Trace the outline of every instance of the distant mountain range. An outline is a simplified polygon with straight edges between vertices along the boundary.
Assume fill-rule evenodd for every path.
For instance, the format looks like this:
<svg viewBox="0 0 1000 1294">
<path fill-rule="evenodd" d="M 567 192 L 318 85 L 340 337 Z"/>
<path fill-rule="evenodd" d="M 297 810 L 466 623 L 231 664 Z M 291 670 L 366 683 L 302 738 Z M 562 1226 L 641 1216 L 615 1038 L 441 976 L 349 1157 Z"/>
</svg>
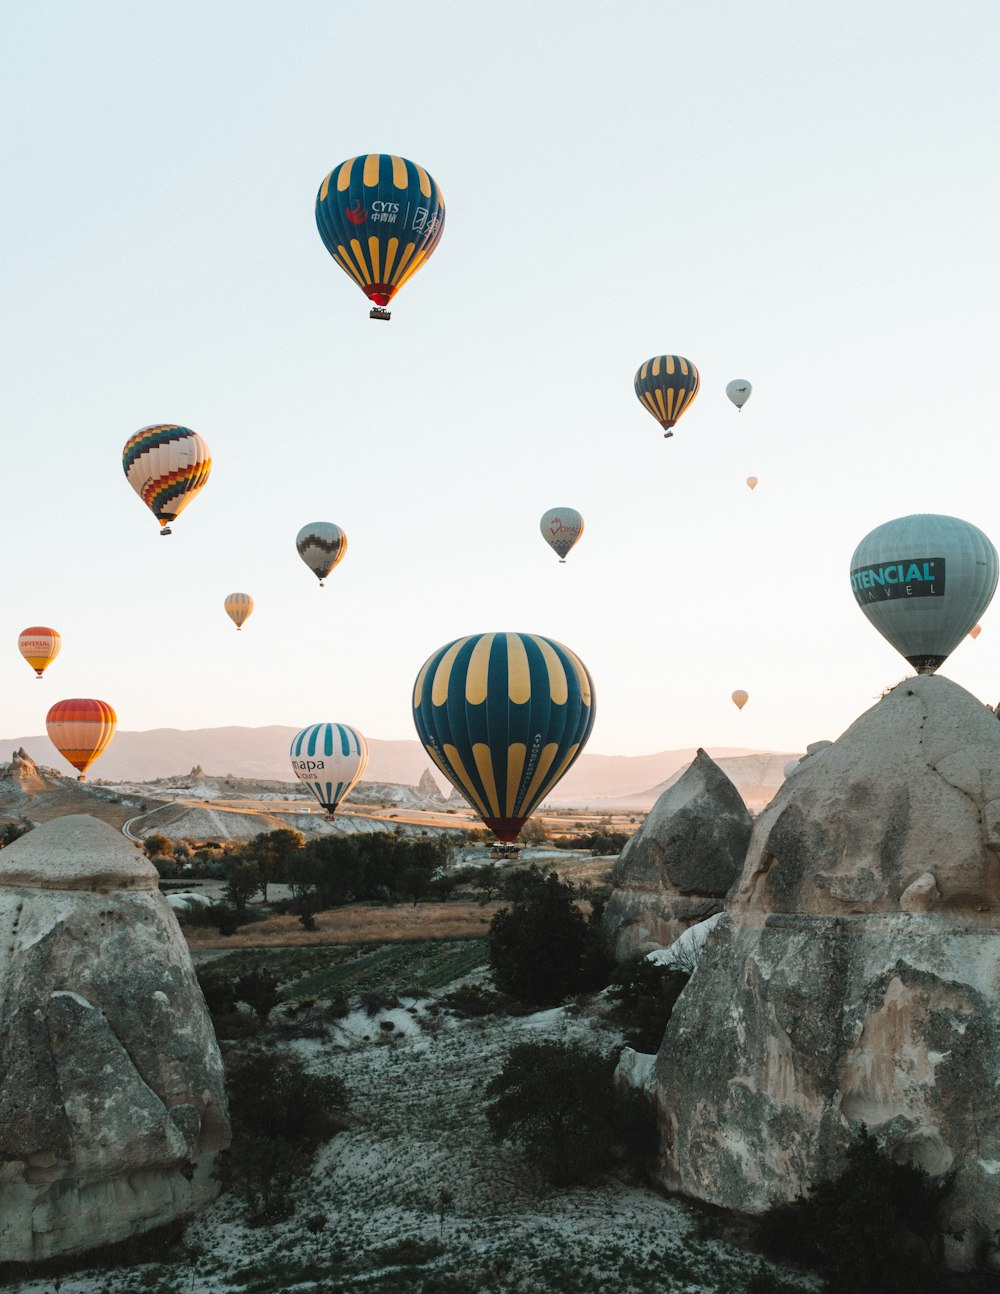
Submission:
<svg viewBox="0 0 1000 1294">
<path fill-rule="evenodd" d="M 260 727 L 225 727 L 194 730 L 158 729 L 141 732 L 120 731 L 92 769 L 91 777 L 115 781 L 148 781 L 184 773 L 199 764 L 209 775 L 292 782 L 287 750 L 298 729 L 281 726 Z M 636 808 L 649 807 L 670 779 L 675 779 L 696 755 L 695 747 L 638 756 L 608 756 L 584 753 L 559 785 L 551 803 L 566 806 L 626 804 Z M 371 756 L 364 780 L 415 786 L 429 768 L 446 794 L 449 788 L 417 740 L 386 741 L 368 738 Z M 792 756 L 727 747 L 707 749 L 742 791 L 741 781 L 754 787 L 754 799 L 780 784 L 782 765 Z M 10 758 L 12 752 L 21 748 L 37 763 L 62 768 L 64 763 L 46 736 L 35 735 L 0 739 L 0 761 Z"/>
</svg>

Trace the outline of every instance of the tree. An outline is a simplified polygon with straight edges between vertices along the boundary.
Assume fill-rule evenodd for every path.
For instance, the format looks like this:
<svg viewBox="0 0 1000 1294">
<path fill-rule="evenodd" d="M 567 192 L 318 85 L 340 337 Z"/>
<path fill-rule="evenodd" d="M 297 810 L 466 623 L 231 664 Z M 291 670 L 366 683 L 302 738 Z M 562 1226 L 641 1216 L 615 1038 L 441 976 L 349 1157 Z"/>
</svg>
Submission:
<svg viewBox="0 0 1000 1294">
<path fill-rule="evenodd" d="M 143 846 L 147 855 L 151 858 L 157 855 L 168 857 L 173 855 L 173 845 L 170 839 L 161 833 L 153 833 L 143 839 Z"/>
<path fill-rule="evenodd" d="M 613 1103 L 612 1076 L 616 1059 L 575 1043 L 549 1041 L 515 1045 L 502 1071 L 487 1085 L 487 1118 L 495 1140 L 514 1143 L 550 1184 L 562 1186 L 586 1182 L 605 1171 L 612 1162 L 615 1137 L 613 1119 L 608 1116 Z"/>
<path fill-rule="evenodd" d="M 236 999 L 249 1005 L 262 1021 L 266 1021 L 270 1012 L 280 1001 L 277 978 L 266 971 L 253 970 L 239 977 L 236 982 L 234 995 Z"/>
<path fill-rule="evenodd" d="M 257 865 L 261 873 L 263 901 L 267 902 L 267 886 L 287 879 L 290 860 L 303 849 L 305 838 L 302 832 L 288 828 L 280 828 L 270 832 L 258 834 L 251 839 L 247 847 L 247 857 Z"/>
<path fill-rule="evenodd" d="M 521 898 L 495 915 L 489 929 L 490 962 L 496 987 L 529 1007 L 556 1006 L 572 995 L 596 990 L 606 984 L 611 966 L 601 950 L 597 928 L 589 924 L 574 902 L 572 887 L 552 872 L 539 880 L 528 880 Z"/>
<path fill-rule="evenodd" d="M 642 955 L 622 964 L 615 973 L 609 996 L 615 1004 L 612 1017 L 622 1030 L 626 1043 L 635 1050 L 646 1053 L 658 1051 L 675 1004 L 691 973 L 656 964 Z"/>
<path fill-rule="evenodd" d="M 237 863 L 230 865 L 224 893 L 225 898 L 240 915 L 244 914 L 250 898 L 262 888 L 262 879 L 260 870 L 256 863 Z"/>
<path fill-rule="evenodd" d="M 19 822 L 13 822 L 5 824 L 0 829 L 0 848 L 9 845 L 33 829 L 30 823 L 23 819 Z"/>
</svg>

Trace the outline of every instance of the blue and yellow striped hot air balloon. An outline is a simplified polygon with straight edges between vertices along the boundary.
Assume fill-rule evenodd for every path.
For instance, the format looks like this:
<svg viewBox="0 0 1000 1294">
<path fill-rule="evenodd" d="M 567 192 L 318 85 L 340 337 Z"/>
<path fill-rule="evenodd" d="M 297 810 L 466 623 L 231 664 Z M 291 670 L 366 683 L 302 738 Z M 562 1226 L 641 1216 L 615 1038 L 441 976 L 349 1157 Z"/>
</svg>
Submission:
<svg viewBox="0 0 1000 1294">
<path fill-rule="evenodd" d="M 481 633 L 459 639 L 437 650 L 422 666 L 414 687 L 413 712 L 418 735 L 430 757 L 502 842 L 513 843 L 525 822 L 581 754 L 596 718 L 592 677 L 577 656 L 562 644 L 538 635 L 522 633 Z"/>
<path fill-rule="evenodd" d="M 174 424 L 156 424 L 141 429 L 128 439 L 124 447 L 122 460 L 126 479 L 160 523 L 162 536 L 171 534 L 169 525 L 194 498 L 208 479 L 212 464 L 211 456 L 203 438 L 188 428 Z"/>
<path fill-rule="evenodd" d="M 636 372 L 634 382 L 635 393 L 640 402 L 664 428 L 665 438 L 673 434 L 671 429 L 697 396 L 700 384 L 699 373 L 694 364 L 684 357 L 675 355 L 659 355 L 646 360 Z"/>
<path fill-rule="evenodd" d="M 443 197 L 435 181 L 422 167 L 402 157 L 384 154 L 369 154 L 349 159 L 331 170 L 320 186 L 316 206 L 316 220 L 321 238 L 333 259 L 351 277 L 374 304 L 370 317 L 388 319 L 390 313 L 383 309 L 401 287 L 426 262 L 437 246 L 443 232 L 445 212 Z"/>
<path fill-rule="evenodd" d="M 369 751 L 365 738 L 355 729 L 345 724 L 327 722 L 314 724 L 300 731 L 292 741 L 290 751 L 292 770 L 331 817 L 362 775 L 368 762 Z"/>
</svg>

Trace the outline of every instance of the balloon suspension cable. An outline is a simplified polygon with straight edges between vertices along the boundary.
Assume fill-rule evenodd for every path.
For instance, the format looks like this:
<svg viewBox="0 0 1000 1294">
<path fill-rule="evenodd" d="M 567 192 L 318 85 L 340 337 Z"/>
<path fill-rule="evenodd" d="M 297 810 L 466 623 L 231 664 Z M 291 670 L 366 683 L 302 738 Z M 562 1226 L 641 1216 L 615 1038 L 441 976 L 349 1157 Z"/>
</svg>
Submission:
<svg viewBox="0 0 1000 1294">
<path fill-rule="evenodd" d="M 391 312 L 381 307 L 375 306 L 370 310 L 369 319 L 389 321 L 391 317 Z"/>
</svg>

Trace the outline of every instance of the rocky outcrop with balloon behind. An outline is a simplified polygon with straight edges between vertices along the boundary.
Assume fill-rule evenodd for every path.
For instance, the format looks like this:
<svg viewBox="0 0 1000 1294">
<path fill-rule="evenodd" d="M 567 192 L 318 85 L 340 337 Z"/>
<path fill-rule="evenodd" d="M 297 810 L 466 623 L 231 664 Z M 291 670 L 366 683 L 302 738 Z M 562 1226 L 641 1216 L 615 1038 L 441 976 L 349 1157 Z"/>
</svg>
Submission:
<svg viewBox="0 0 1000 1294">
<path fill-rule="evenodd" d="M 612 871 L 613 891 L 601 920 L 604 943 L 618 960 L 670 944 L 687 928 L 721 910 L 723 898 L 740 871 L 751 834 L 752 819 L 736 787 L 704 751 L 700 749 L 685 773 L 662 794 L 640 828 L 625 846 Z"/>
<path fill-rule="evenodd" d="M 669 1022 L 657 1062 L 662 1181 L 669 1187 L 724 1208 L 755 1213 L 800 1194 L 839 1171 L 849 1144 L 866 1124 L 892 1156 L 952 1177 L 941 1215 L 948 1265 L 961 1270 L 983 1264 L 1000 1271 L 1000 1110 L 994 1097 L 1000 1062 L 1000 727 L 992 711 L 949 680 L 929 674 L 900 683 L 835 742 L 801 764 L 755 825 L 742 875 Z"/>
<path fill-rule="evenodd" d="M 196 1211 L 219 1192 L 212 1165 L 229 1140 L 222 1065 L 212 1026 L 185 944 L 168 903 L 158 892 L 156 871 L 140 852 L 111 827 L 91 817 L 74 814 L 41 826 L 0 853 L 0 1262 L 27 1262 L 86 1250 L 141 1233 Z"/>
</svg>

